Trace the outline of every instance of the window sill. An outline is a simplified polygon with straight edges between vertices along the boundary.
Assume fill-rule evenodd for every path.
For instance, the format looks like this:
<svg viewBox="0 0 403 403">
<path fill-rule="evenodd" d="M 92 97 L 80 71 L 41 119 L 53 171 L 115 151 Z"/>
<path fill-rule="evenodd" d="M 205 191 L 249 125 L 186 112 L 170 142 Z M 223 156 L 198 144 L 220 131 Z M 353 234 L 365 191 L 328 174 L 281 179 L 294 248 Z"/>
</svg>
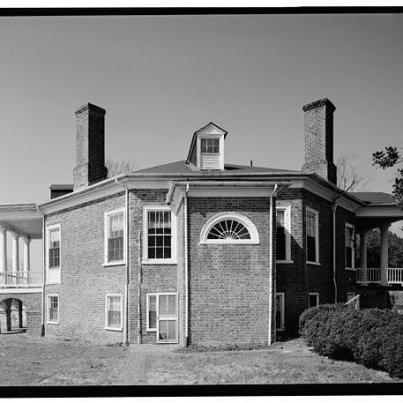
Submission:
<svg viewBox="0 0 403 403">
<path fill-rule="evenodd" d="M 46 324 L 49 325 L 57 325 L 60 323 L 58 322 L 53 322 L 47 321 Z"/>
<path fill-rule="evenodd" d="M 276 263 L 285 264 L 292 264 L 295 262 L 292 260 L 276 260 Z"/>
<path fill-rule="evenodd" d="M 143 260 L 141 263 L 141 264 L 146 265 L 177 265 L 177 261 L 169 260 Z"/>
<path fill-rule="evenodd" d="M 306 261 L 306 264 L 310 265 L 321 266 L 320 262 L 314 262 Z"/>
<path fill-rule="evenodd" d="M 61 284 L 60 280 L 59 282 L 46 282 L 45 285 L 60 285 Z"/>
<path fill-rule="evenodd" d="M 126 262 L 124 261 L 120 261 L 118 262 L 111 262 L 103 263 L 102 266 L 105 267 L 122 266 L 126 265 Z"/>
<path fill-rule="evenodd" d="M 151 328 L 153 329 L 148 329 L 145 331 L 150 332 L 155 332 L 158 330 L 154 328 L 155 329 Z"/>
<path fill-rule="evenodd" d="M 60 265 L 59 267 L 47 267 L 47 270 L 51 270 L 49 271 L 56 270 L 54 271 L 59 270 L 61 269 Z"/>
<path fill-rule="evenodd" d="M 355 273 L 356 269 L 355 268 L 351 268 L 345 267 L 345 270 L 350 271 L 354 271 Z"/>
<path fill-rule="evenodd" d="M 203 245 L 259 245 L 260 243 L 260 241 L 252 240 L 253 241 L 247 240 L 234 241 L 232 240 L 228 240 L 224 241 L 200 241 L 200 244 Z"/>
<path fill-rule="evenodd" d="M 109 327 L 105 327 L 104 329 L 110 331 L 115 331 L 120 332 L 124 329 L 122 327 L 118 328 Z"/>
<path fill-rule="evenodd" d="M 285 330 L 284 326 L 283 328 L 276 328 L 276 331 L 285 331 Z"/>
</svg>

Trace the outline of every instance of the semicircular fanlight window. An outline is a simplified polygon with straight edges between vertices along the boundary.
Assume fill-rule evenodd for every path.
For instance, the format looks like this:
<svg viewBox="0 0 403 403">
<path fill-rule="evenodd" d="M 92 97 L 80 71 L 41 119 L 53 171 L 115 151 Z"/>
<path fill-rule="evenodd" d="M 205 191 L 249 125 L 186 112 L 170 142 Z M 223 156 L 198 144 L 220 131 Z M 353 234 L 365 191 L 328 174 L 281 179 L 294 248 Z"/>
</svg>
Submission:
<svg viewBox="0 0 403 403">
<path fill-rule="evenodd" d="M 207 239 L 227 240 L 236 240 L 251 239 L 250 233 L 247 228 L 240 222 L 236 220 L 232 219 L 225 219 L 216 223 L 210 230 L 208 234 Z"/>
</svg>

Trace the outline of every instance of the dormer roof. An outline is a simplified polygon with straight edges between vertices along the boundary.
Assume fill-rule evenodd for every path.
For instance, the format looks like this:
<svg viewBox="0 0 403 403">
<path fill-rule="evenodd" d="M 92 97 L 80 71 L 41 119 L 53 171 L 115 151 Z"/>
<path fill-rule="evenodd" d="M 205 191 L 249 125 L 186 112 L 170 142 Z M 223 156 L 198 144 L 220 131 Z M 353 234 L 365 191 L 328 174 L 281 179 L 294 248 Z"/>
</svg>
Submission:
<svg viewBox="0 0 403 403">
<path fill-rule="evenodd" d="M 193 154 L 196 152 L 197 138 L 197 137 L 201 135 L 204 137 L 208 137 L 210 134 L 212 137 L 216 137 L 218 135 L 223 135 L 225 140 L 227 133 L 227 131 L 221 128 L 213 122 L 209 122 L 208 124 L 194 132 L 186 161 L 186 164 L 189 164 L 191 162 Z"/>
</svg>

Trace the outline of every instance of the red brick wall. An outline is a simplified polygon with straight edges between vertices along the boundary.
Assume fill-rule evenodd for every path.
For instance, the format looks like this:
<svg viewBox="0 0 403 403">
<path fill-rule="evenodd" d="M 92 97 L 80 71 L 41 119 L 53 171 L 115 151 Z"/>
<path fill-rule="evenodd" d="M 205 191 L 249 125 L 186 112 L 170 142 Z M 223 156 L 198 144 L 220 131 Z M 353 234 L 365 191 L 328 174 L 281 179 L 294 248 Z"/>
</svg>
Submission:
<svg viewBox="0 0 403 403">
<path fill-rule="evenodd" d="M 309 293 L 319 292 L 319 304 L 334 303 L 333 260 L 333 216 L 331 202 L 303 189 L 284 189 L 278 196 L 278 204 L 291 204 L 291 258 L 294 263 L 277 263 L 277 292 L 285 292 L 285 332 L 277 332 L 280 338 L 297 334 L 299 316 L 308 307 Z M 338 302 L 345 302 L 349 291 L 355 291 L 355 272 L 345 270 L 345 222 L 355 225 L 355 215 L 338 206 L 336 216 L 336 256 L 338 295 Z M 306 264 L 306 210 L 307 206 L 319 211 L 319 259 L 320 265 Z"/>
<path fill-rule="evenodd" d="M 124 265 L 104 267 L 104 212 L 125 207 L 125 199 L 124 192 L 120 194 L 47 217 L 46 225 L 61 223 L 61 285 L 46 285 L 46 294 L 59 294 L 59 324 L 46 324 L 46 335 L 61 336 L 71 338 L 79 338 L 113 343 L 123 341 L 123 331 L 115 331 L 105 330 L 105 294 L 110 293 L 121 293 L 124 301 L 124 287 L 126 276 L 126 269 Z"/>
<path fill-rule="evenodd" d="M 188 204 L 189 264 L 189 283 L 190 305 L 189 309 L 190 343 L 195 344 L 246 343 L 267 343 L 268 337 L 269 305 L 269 198 L 189 198 Z M 199 240 L 201 231 L 208 219 L 220 212 L 235 211 L 248 217 L 256 226 L 259 232 L 260 245 L 222 245 L 200 244 Z"/>
</svg>

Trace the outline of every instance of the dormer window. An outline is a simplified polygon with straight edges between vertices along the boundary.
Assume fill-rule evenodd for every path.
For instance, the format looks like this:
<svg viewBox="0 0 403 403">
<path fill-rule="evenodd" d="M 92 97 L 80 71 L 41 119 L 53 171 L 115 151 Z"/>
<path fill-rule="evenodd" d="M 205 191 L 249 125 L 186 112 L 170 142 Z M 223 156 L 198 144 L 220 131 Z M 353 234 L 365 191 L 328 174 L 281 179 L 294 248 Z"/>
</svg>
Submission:
<svg viewBox="0 0 403 403">
<path fill-rule="evenodd" d="M 213 123 L 210 123 L 194 133 L 188 156 L 186 163 L 191 165 L 195 168 L 203 170 L 224 170 L 224 140 L 227 132 Z"/>
<path fill-rule="evenodd" d="M 204 154 L 218 154 L 219 152 L 219 138 L 213 139 L 202 138 L 201 141 L 201 153 Z"/>
</svg>

